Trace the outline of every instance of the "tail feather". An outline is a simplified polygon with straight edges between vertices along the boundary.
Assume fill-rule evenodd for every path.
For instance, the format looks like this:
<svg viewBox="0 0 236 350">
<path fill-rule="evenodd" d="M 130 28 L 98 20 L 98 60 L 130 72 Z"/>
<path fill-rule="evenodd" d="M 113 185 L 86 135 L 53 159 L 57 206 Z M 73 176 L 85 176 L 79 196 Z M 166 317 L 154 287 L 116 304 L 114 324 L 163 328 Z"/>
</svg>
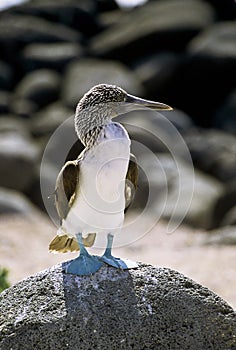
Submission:
<svg viewBox="0 0 236 350">
<path fill-rule="evenodd" d="M 68 236 L 67 234 L 62 234 L 64 235 L 56 235 L 49 245 L 49 251 L 54 253 L 58 253 L 75 252 L 80 250 L 77 240 L 75 237 Z M 85 247 L 91 247 L 93 244 L 95 240 L 96 235 L 95 233 L 91 233 L 85 238 L 83 238 L 83 243 Z"/>
</svg>

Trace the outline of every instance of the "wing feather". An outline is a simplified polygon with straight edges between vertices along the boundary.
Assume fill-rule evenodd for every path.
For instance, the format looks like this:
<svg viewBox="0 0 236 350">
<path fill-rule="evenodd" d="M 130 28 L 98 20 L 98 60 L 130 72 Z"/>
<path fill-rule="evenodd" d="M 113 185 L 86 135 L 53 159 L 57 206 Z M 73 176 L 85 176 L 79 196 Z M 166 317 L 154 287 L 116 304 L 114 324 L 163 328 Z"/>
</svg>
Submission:
<svg viewBox="0 0 236 350">
<path fill-rule="evenodd" d="M 61 226 L 63 220 L 65 220 L 72 205 L 75 199 L 75 195 L 78 190 L 79 182 L 80 162 L 83 158 L 83 153 L 74 161 L 68 161 L 63 167 L 59 173 L 56 181 L 55 192 L 55 204 L 59 217 Z M 54 253 L 61 252 L 61 253 L 79 251 L 79 246 L 77 240 L 69 234 L 65 233 L 66 234 L 57 234 L 53 239 L 49 245 L 49 251 Z M 92 246 L 95 240 L 96 234 L 94 233 L 89 233 L 83 240 L 84 246 L 88 247 Z"/>
<path fill-rule="evenodd" d="M 55 194 L 55 203 L 58 214 L 60 219 L 60 223 L 62 223 L 62 220 L 65 219 L 74 200 L 76 191 L 76 188 L 79 184 L 79 163 L 76 159 L 76 161 L 68 161 L 63 167 L 59 173 L 56 181 Z"/>
<path fill-rule="evenodd" d="M 128 209 L 132 202 L 134 198 L 135 192 L 138 186 L 138 176 L 139 172 L 136 157 L 132 154 L 130 154 L 130 157 L 128 169 L 126 177 L 125 190 L 125 203 L 126 203 L 125 207 L 125 211 Z"/>
</svg>

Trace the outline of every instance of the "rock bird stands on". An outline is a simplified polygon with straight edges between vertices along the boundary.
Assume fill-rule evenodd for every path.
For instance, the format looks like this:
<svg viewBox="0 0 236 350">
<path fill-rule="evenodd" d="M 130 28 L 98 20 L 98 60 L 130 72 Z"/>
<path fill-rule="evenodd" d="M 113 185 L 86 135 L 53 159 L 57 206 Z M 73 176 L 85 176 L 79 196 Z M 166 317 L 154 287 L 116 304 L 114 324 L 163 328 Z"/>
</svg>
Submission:
<svg viewBox="0 0 236 350">
<path fill-rule="evenodd" d="M 172 108 L 164 104 L 138 98 L 127 93 L 119 87 L 113 85 L 102 84 L 95 86 L 84 95 L 77 106 L 75 117 L 75 129 L 78 136 L 85 148 L 75 161 L 68 161 L 61 170 L 56 181 L 55 196 L 56 207 L 60 218 L 60 227 L 56 236 L 50 244 L 49 249 L 53 252 L 81 251 L 79 257 L 66 264 L 66 272 L 79 275 L 88 275 L 96 272 L 105 263 L 116 268 L 126 269 L 136 267 L 136 263 L 126 259 L 123 260 L 112 256 L 111 251 L 114 233 L 119 231 L 122 227 L 124 219 L 124 212 L 132 200 L 137 184 L 138 170 L 135 158 L 130 152 L 130 139 L 128 133 L 121 124 L 113 122 L 113 118 L 125 112 L 146 107 L 156 110 L 171 110 Z M 89 254 L 85 247 L 91 247 L 95 240 L 96 234 L 107 233 L 107 246 L 103 256 L 94 256 Z"/>
</svg>

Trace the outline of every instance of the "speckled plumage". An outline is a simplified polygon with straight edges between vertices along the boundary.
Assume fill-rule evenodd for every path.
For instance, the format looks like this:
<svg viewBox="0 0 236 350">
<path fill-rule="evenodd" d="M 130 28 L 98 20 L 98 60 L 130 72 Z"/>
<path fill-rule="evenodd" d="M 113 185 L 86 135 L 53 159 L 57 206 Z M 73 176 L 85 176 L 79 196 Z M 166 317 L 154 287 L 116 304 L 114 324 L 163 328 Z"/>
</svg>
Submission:
<svg viewBox="0 0 236 350">
<path fill-rule="evenodd" d="M 128 133 L 120 123 L 113 123 L 112 119 L 121 113 L 146 107 L 161 110 L 168 110 L 172 108 L 161 103 L 141 99 L 128 94 L 122 89 L 113 85 L 101 84 L 94 87 L 85 94 L 77 105 L 74 122 L 77 135 L 85 147 L 84 151 L 80 154 L 77 160 L 71 162 L 67 162 L 59 173 L 56 184 L 56 205 L 60 220 L 60 227 L 57 235 L 50 244 L 49 249 L 54 252 L 65 252 L 80 249 L 80 255 L 66 266 L 66 272 L 81 275 L 86 275 L 94 273 L 99 270 L 104 263 L 114 267 L 124 269 L 137 267 L 136 263 L 126 259 L 115 258 L 111 253 L 114 234 L 121 230 L 124 219 L 124 211 L 130 204 L 137 186 L 138 169 L 135 157 L 130 154 L 130 146 L 131 142 Z M 100 257 L 89 255 L 85 247 L 93 245 L 96 235 L 107 234 L 107 245 L 104 254 Z"/>
<path fill-rule="evenodd" d="M 127 132 L 120 124 L 112 122 L 111 119 L 116 113 L 116 109 L 119 104 L 125 101 L 126 95 L 125 91 L 113 85 L 108 85 L 102 84 L 95 87 L 87 93 L 83 97 L 78 104 L 75 116 L 75 129 L 78 136 L 85 146 L 84 150 L 79 156 L 77 160 L 68 162 L 63 167 L 58 176 L 56 186 L 56 206 L 60 219 L 60 227 L 57 235 L 50 244 L 49 249 L 54 252 L 63 252 L 79 250 L 79 246 L 75 237 L 75 233 L 79 231 L 83 233 L 83 242 L 85 246 L 92 246 L 97 232 L 102 231 L 107 233 L 121 228 L 124 220 L 124 211 L 131 203 L 137 184 L 138 170 L 135 158 L 130 152 L 130 140 Z M 122 185 L 119 189 L 119 195 L 121 199 L 119 206 L 119 215 L 100 215 L 95 211 L 88 207 L 86 201 L 82 198 L 80 189 L 82 186 L 87 197 L 91 197 L 90 191 L 91 183 L 95 179 L 102 163 L 114 162 L 114 157 L 116 160 L 116 167 L 107 175 L 103 172 L 104 179 L 100 185 L 100 192 L 103 188 L 106 194 L 111 199 L 115 196 L 114 193 L 119 185 L 123 181 Z M 97 200 L 96 206 L 100 207 L 104 205 L 104 201 Z M 82 223 L 89 218 L 94 222 L 89 225 Z M 92 161 L 87 166 L 89 157 Z M 100 221 L 102 229 L 98 228 Z M 123 157 L 123 161 L 118 159 Z M 109 177 L 111 182 L 109 187 Z M 98 160 L 102 157 L 101 161 Z"/>
</svg>

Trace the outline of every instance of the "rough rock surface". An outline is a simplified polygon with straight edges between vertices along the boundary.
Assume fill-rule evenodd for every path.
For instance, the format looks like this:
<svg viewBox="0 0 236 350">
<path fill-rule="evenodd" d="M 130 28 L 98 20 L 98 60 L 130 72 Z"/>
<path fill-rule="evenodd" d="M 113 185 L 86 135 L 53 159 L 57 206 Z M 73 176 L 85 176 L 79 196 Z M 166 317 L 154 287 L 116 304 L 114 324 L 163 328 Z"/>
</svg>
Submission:
<svg viewBox="0 0 236 350">
<path fill-rule="evenodd" d="M 166 268 L 158 268 L 148 265 L 140 264 L 139 269 L 127 271 L 119 271 L 110 267 L 105 267 L 93 276 L 75 276 L 63 273 L 61 264 L 50 269 L 43 271 L 20 282 L 2 293 L 0 297 L 0 325 L 1 329 L 0 346 L 1 350 L 16 349 L 106 349 L 109 343 L 109 349 L 192 349 L 203 350 L 210 349 L 219 350 L 234 349 L 236 345 L 236 315 L 232 308 L 212 292 L 177 272 Z"/>
</svg>

